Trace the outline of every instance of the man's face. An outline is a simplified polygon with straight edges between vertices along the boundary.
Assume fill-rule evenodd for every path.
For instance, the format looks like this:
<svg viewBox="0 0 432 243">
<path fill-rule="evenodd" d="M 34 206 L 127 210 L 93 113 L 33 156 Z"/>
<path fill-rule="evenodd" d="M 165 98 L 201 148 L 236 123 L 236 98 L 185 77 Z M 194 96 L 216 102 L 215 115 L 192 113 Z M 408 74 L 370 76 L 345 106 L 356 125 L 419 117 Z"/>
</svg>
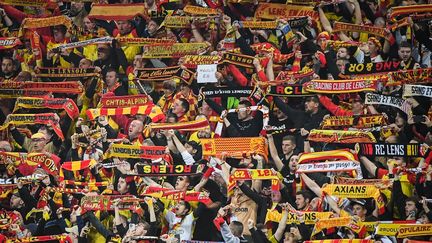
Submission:
<svg viewBox="0 0 432 243">
<path fill-rule="evenodd" d="M 367 210 L 362 206 L 357 204 L 356 203 L 353 207 L 353 214 L 359 216 L 361 218 L 365 217 L 366 215 Z"/>
<path fill-rule="evenodd" d="M 134 138 L 138 137 L 141 132 L 142 134 L 143 128 L 143 126 L 141 122 L 137 120 L 133 120 L 129 126 L 128 134 L 130 138 Z"/>
<path fill-rule="evenodd" d="M 282 143 L 282 150 L 284 155 L 290 154 L 295 148 L 295 144 L 290 140 L 283 140 Z"/>
<path fill-rule="evenodd" d="M 281 193 L 278 191 L 271 191 L 271 198 L 272 202 L 278 203 L 279 201 L 280 203 L 281 197 Z"/>
<path fill-rule="evenodd" d="M 64 33 L 59 29 L 53 29 L 53 36 L 55 41 L 60 42 L 58 41 L 63 41 L 65 37 Z"/>
<path fill-rule="evenodd" d="M 2 62 L 2 67 L 1 65 L 2 71 L 3 73 L 7 75 L 11 74 L 14 70 L 13 64 L 12 60 L 8 59 L 4 59 Z"/>
<path fill-rule="evenodd" d="M 20 208 L 23 204 L 23 200 L 18 196 L 14 195 L 13 194 L 10 200 L 10 207 L 14 209 Z"/>
<path fill-rule="evenodd" d="M 247 118 L 249 116 L 250 112 L 245 110 L 241 111 L 240 111 L 236 114 L 238 114 L 238 120 L 242 121 L 243 120 Z M 242 104 L 238 105 L 238 107 L 239 109 L 244 108 L 246 108 L 246 106 Z"/>
<path fill-rule="evenodd" d="M 305 102 L 305 111 L 308 113 L 312 113 L 318 106 L 319 105 L 312 100 L 309 100 Z"/>
<path fill-rule="evenodd" d="M 416 207 L 415 202 L 411 201 L 407 201 L 405 207 L 405 214 L 408 216 L 411 212 L 416 211 Z"/>
<path fill-rule="evenodd" d="M 377 47 L 373 41 L 368 41 L 367 43 L 370 51 L 371 53 L 375 53 L 377 50 L 378 52 Z"/>
<path fill-rule="evenodd" d="M 122 194 L 127 193 L 128 189 L 128 186 L 125 179 L 123 178 L 119 178 L 117 186 L 117 191 Z"/>
<path fill-rule="evenodd" d="M 185 110 L 184 109 L 181 104 L 181 101 L 179 100 L 175 100 L 174 104 L 173 102 L 172 112 L 177 115 L 179 116 L 179 115 L 183 114 Z"/>
<path fill-rule="evenodd" d="M 285 113 L 278 109 L 276 112 L 275 110 L 276 118 L 280 120 L 287 118 L 287 115 Z"/>
<path fill-rule="evenodd" d="M 398 52 L 400 59 L 401 59 L 405 62 L 406 62 L 410 59 L 411 55 L 411 48 L 407 47 L 401 47 Z"/>
<path fill-rule="evenodd" d="M 178 190 L 186 190 L 189 185 L 189 184 L 188 180 L 186 176 L 178 176 L 175 184 L 175 189 Z"/>
<path fill-rule="evenodd" d="M 85 17 L 83 21 L 84 23 L 84 30 L 89 32 L 94 30 L 95 26 L 95 24 L 87 17 Z"/>
<path fill-rule="evenodd" d="M 295 155 L 291 156 L 291 157 L 289 161 L 289 168 L 291 172 L 294 172 L 296 169 L 297 164 L 298 164 L 299 157 L 298 155 Z"/>
<path fill-rule="evenodd" d="M 82 2 L 71 2 L 71 6 L 70 11 L 71 16 L 75 16 L 83 9 L 84 5 L 84 3 Z"/>
<path fill-rule="evenodd" d="M 33 151 L 31 152 L 39 152 L 43 151 L 46 144 L 46 139 L 42 138 L 35 138 L 37 139 L 33 139 L 31 140 L 33 147 Z"/>
<path fill-rule="evenodd" d="M 307 202 L 303 196 L 304 195 L 296 195 L 296 199 L 295 202 L 298 210 L 304 210 L 302 209 L 306 208 L 307 204 Z"/>
<path fill-rule="evenodd" d="M 187 98 L 190 92 L 190 87 L 186 85 L 182 85 L 180 89 L 181 94 L 185 97 L 183 98 Z"/>
<path fill-rule="evenodd" d="M 105 80 L 106 80 L 106 83 L 108 87 L 112 87 L 117 81 L 116 72 L 112 71 L 111 72 L 107 72 Z"/>
<path fill-rule="evenodd" d="M 361 113 L 361 112 L 363 109 L 363 104 L 360 102 L 356 101 L 352 103 L 352 109 L 355 114 L 357 114 Z"/>
<path fill-rule="evenodd" d="M 97 49 L 98 53 L 97 54 L 98 59 L 102 60 L 106 60 L 109 56 L 109 52 L 110 52 L 109 46 L 105 45 L 99 45 Z"/>
<path fill-rule="evenodd" d="M 349 59 L 348 52 L 346 48 L 344 47 L 342 47 L 338 49 L 337 54 L 337 58 L 340 59 L 347 59 L 345 60 Z"/>
<path fill-rule="evenodd" d="M 154 21 L 149 21 L 147 25 L 147 30 L 150 35 L 152 35 L 156 32 L 158 28 L 158 24 Z"/>
<path fill-rule="evenodd" d="M 90 68 L 92 63 L 91 62 L 90 60 L 86 59 L 81 59 L 79 63 L 79 68 Z"/>
<path fill-rule="evenodd" d="M 133 62 L 133 67 L 136 68 L 143 68 L 143 62 L 142 55 L 135 55 Z"/>
<path fill-rule="evenodd" d="M 345 64 L 346 64 L 344 60 L 345 59 L 338 59 L 336 62 L 336 64 L 341 73 L 344 73 L 345 68 Z"/>
<path fill-rule="evenodd" d="M 131 23 L 127 21 L 118 21 L 117 23 L 119 32 L 121 35 L 125 35 L 131 32 L 132 28 Z"/>
</svg>

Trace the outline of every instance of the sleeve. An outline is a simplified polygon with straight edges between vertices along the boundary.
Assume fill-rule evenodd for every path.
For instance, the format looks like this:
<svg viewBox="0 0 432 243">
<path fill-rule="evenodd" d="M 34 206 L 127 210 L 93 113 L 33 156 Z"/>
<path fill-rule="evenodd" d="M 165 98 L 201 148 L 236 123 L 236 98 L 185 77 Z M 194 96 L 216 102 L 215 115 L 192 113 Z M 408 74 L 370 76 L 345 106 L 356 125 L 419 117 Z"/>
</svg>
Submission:
<svg viewBox="0 0 432 243">
<path fill-rule="evenodd" d="M 393 184 L 392 195 L 394 199 L 395 206 L 397 207 L 400 217 L 402 220 L 406 219 L 407 215 L 405 213 L 405 201 L 407 197 L 403 194 L 401 183 L 399 180 L 395 180 Z"/>
<path fill-rule="evenodd" d="M 240 37 L 236 39 L 236 43 L 240 48 L 242 54 L 251 56 L 255 56 L 256 54 L 256 53 L 246 42 L 246 41 L 243 36 L 240 36 Z"/>
<path fill-rule="evenodd" d="M 188 152 L 187 151 L 183 151 L 182 153 L 181 151 L 181 155 L 186 165 L 192 165 L 196 162 L 192 155 Z"/>
<path fill-rule="evenodd" d="M 235 65 L 231 64 L 229 64 L 228 67 L 228 69 L 232 74 L 234 78 L 234 79 L 239 86 L 246 87 L 248 83 L 248 80 Z"/>
<path fill-rule="evenodd" d="M 321 95 L 319 98 L 321 104 L 334 115 L 337 116 L 349 116 L 353 114 L 351 113 L 353 112 L 347 111 L 336 105 L 326 96 L 325 95 Z"/>
<path fill-rule="evenodd" d="M 295 127 L 303 127 L 304 117 L 304 113 L 291 108 L 291 107 L 283 102 L 280 98 L 276 97 L 273 98 L 275 99 L 273 99 L 277 107 L 288 116 L 288 120 L 289 118 L 295 125 Z"/>
</svg>

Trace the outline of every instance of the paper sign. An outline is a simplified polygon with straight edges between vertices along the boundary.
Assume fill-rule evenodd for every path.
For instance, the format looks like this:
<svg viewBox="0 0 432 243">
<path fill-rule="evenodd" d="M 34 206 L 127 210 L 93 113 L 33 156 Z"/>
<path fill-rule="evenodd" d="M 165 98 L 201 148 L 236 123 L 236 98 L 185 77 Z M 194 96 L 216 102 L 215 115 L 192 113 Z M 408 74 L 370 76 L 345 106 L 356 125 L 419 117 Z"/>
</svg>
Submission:
<svg viewBox="0 0 432 243">
<path fill-rule="evenodd" d="M 216 75 L 215 76 L 217 69 L 217 64 L 212 64 L 208 65 L 198 65 L 197 68 L 197 83 L 215 83 L 217 82 Z"/>
</svg>

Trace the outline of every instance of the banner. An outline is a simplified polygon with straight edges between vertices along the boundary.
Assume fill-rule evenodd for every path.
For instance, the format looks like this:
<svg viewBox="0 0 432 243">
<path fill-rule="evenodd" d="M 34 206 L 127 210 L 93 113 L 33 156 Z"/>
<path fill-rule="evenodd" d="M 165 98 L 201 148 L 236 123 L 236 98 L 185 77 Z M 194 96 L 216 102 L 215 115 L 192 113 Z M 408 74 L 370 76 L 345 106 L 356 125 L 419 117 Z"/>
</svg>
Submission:
<svg viewBox="0 0 432 243">
<path fill-rule="evenodd" d="M 36 73 L 36 77 L 42 77 L 55 78 L 59 77 L 60 78 L 71 78 L 88 77 L 92 77 L 97 76 L 100 74 L 95 72 L 95 68 L 57 68 L 59 67 L 51 68 L 41 67 L 37 69 L 39 69 L 39 73 Z"/>
<path fill-rule="evenodd" d="M 432 98 L 432 86 L 413 85 L 405 84 L 403 88 L 403 97 L 414 96 L 423 96 L 427 97 Z"/>
<path fill-rule="evenodd" d="M 316 142 L 331 143 L 375 143 L 376 139 L 371 132 L 352 131 L 332 130 L 322 130 L 314 129 L 309 132 L 308 140 Z"/>
<path fill-rule="evenodd" d="M 64 109 L 68 115 L 72 120 L 79 116 L 79 110 L 75 103 L 72 99 L 66 98 L 38 98 L 26 97 L 22 97 L 17 99 L 15 103 L 14 112 L 20 108 L 33 109 L 42 109 L 46 108 L 53 109 Z"/>
<path fill-rule="evenodd" d="M 81 83 L 77 81 L 68 81 L 66 82 L 6 82 L 0 83 L 0 91 L 4 89 L 9 90 L 16 89 L 21 90 L 25 90 L 24 93 L 31 91 L 51 92 L 54 93 L 77 94 L 83 93 L 83 87 Z"/>
<path fill-rule="evenodd" d="M 113 144 L 110 148 L 106 153 L 104 157 L 107 159 L 108 158 L 114 157 L 123 158 L 137 158 L 152 159 L 156 159 L 164 157 L 166 148 L 165 146 L 141 146 L 137 145 L 119 144 Z"/>
<path fill-rule="evenodd" d="M 25 18 L 21 24 L 21 29 L 33 29 L 49 27 L 51 26 L 64 25 L 69 29 L 72 25 L 71 19 L 64 15 L 60 15 L 58 16 L 42 18 Z"/>
<path fill-rule="evenodd" d="M 183 12 L 190 15 L 194 15 L 209 16 L 215 16 L 220 14 L 220 12 L 216 9 L 200 7 L 198 6 L 188 5 L 183 8 Z"/>
<path fill-rule="evenodd" d="M 316 152 L 308 153 L 304 153 L 299 156 L 298 164 L 310 162 L 314 162 L 332 160 L 338 159 L 339 160 L 343 160 L 358 161 L 357 157 L 350 152 L 349 150 L 345 149 L 341 149 L 337 150 L 333 150 Z"/>
<path fill-rule="evenodd" d="M 205 165 L 179 165 L 181 164 L 175 165 L 158 165 L 154 164 L 150 165 L 143 165 L 137 164 L 137 171 L 141 173 L 139 174 L 130 174 L 127 176 L 139 176 L 144 177 L 151 176 L 155 177 L 168 176 L 179 176 L 194 175 L 202 173 L 205 167 Z"/>
<path fill-rule="evenodd" d="M 404 99 L 392 96 L 388 96 L 379 94 L 371 93 L 367 93 L 365 97 L 365 104 L 368 105 L 382 105 L 391 106 L 399 109 L 406 113 L 408 115 L 412 113 L 411 109 L 411 105 L 405 100 Z"/>
<path fill-rule="evenodd" d="M 314 95 L 308 92 L 307 92 L 303 85 L 297 84 L 293 84 L 291 85 L 286 85 L 288 86 L 282 85 L 272 86 L 268 86 L 266 95 L 274 96 L 287 97 L 301 97 Z"/>
<path fill-rule="evenodd" d="M 205 139 L 201 139 L 202 150 L 203 156 L 220 156 L 221 153 L 227 153 L 227 156 L 234 158 L 242 158 L 245 156 L 250 156 L 254 154 L 259 154 L 263 156 L 267 161 L 268 153 L 268 147 L 266 144 L 266 139 L 263 137 L 239 137 L 237 138 L 221 138 Z"/>
<path fill-rule="evenodd" d="M 361 143 L 355 145 L 355 149 L 359 154 L 367 156 L 387 156 L 410 157 L 424 157 L 428 149 L 420 144 L 421 143 L 405 144 L 379 143 Z"/>
<path fill-rule="evenodd" d="M 38 114 L 10 114 L 5 122 L 1 127 L 0 125 L 0 130 L 2 130 L 6 129 L 11 125 L 32 125 L 39 124 L 50 125 L 56 134 L 64 141 L 64 137 L 62 131 L 58 122 L 60 122 L 53 118 L 55 118 L 54 113 L 42 113 Z"/>
<path fill-rule="evenodd" d="M 231 53 L 225 52 L 227 53 L 224 53 L 222 58 L 224 63 L 229 63 L 239 66 L 247 68 L 254 68 L 253 62 L 254 58 L 253 56 L 243 55 L 244 54 Z"/>
<path fill-rule="evenodd" d="M 322 189 L 322 193 L 330 196 L 334 196 L 342 198 L 353 198 L 357 199 L 368 198 L 374 198 L 378 206 L 381 215 L 385 210 L 385 204 L 381 196 L 380 191 L 376 186 L 372 185 L 362 185 L 340 184 L 326 184 Z"/>
<path fill-rule="evenodd" d="M 182 80 L 184 82 L 188 84 L 191 84 L 193 80 L 193 72 L 187 69 L 183 69 L 178 66 L 172 66 L 174 67 L 156 68 L 145 68 L 137 69 L 137 74 L 136 79 L 139 81 L 161 81 L 170 80 L 173 78 L 178 78 Z"/>
<path fill-rule="evenodd" d="M 197 131 L 209 128 L 210 125 L 208 120 L 206 119 L 199 119 L 201 120 L 196 120 L 187 122 L 175 123 L 150 123 L 149 126 L 152 130 L 168 130 L 173 129 L 177 131 L 184 132 L 190 132 Z"/>
<path fill-rule="evenodd" d="M 321 219 L 325 219 L 329 218 L 333 216 L 333 212 L 321 212 L 303 211 L 299 211 L 299 213 L 302 213 L 304 217 L 304 222 L 306 225 L 310 225 L 315 224 L 317 220 Z M 276 210 L 269 210 L 268 208 L 267 212 L 265 222 L 271 221 L 272 222 L 280 222 L 282 217 L 282 213 L 280 213 Z M 296 213 L 290 212 L 289 211 L 287 220 L 287 224 L 300 224 Z"/>
<path fill-rule="evenodd" d="M 347 172 L 356 171 L 357 173 L 357 179 L 362 179 L 360 164 L 358 161 L 329 161 L 325 162 L 316 163 L 298 164 L 297 166 L 296 173 L 306 173 L 327 172 Z"/>
<path fill-rule="evenodd" d="M 370 127 L 386 125 L 385 119 L 384 116 L 380 114 L 381 115 L 374 115 L 350 116 L 333 116 L 327 117 L 322 121 L 321 126 L 324 129 L 326 129 L 338 127 L 344 127 L 351 128 L 349 127 L 360 128 L 370 128 Z"/>
<path fill-rule="evenodd" d="M 318 21 L 319 17 L 318 12 L 314 10 L 314 7 L 310 6 L 289 5 L 285 4 L 267 3 L 259 3 L 257 10 L 255 12 L 255 18 L 270 19 L 284 18 L 293 17 L 298 17 L 309 16 Z"/>
<path fill-rule="evenodd" d="M 415 236 L 428 236 L 432 235 L 432 224 L 415 224 L 413 225 L 401 225 L 397 234 L 397 238 L 403 238 Z"/>
<path fill-rule="evenodd" d="M 0 50 L 4 50 L 13 48 L 19 45 L 23 45 L 22 44 L 19 38 L 13 37 L 0 37 Z"/>
<path fill-rule="evenodd" d="M 100 116 L 107 116 L 126 115 L 134 115 L 138 114 L 145 115 L 149 115 L 153 112 L 155 111 L 157 112 L 161 112 L 159 107 L 152 105 L 146 105 L 142 106 L 137 106 L 118 108 L 105 108 L 89 109 L 85 112 L 90 120 L 93 120 Z"/>
<path fill-rule="evenodd" d="M 356 32 L 367 33 L 373 35 L 385 38 L 387 35 L 386 29 L 378 27 L 366 25 L 361 25 L 348 23 L 338 22 L 334 22 L 333 29 L 334 32 L 343 32 L 341 31 Z"/>
<path fill-rule="evenodd" d="M 377 82 L 373 80 L 312 80 L 307 82 L 303 85 L 305 90 L 308 92 L 319 93 L 329 94 L 342 93 L 352 93 L 359 92 L 376 91 L 377 86 Z"/>
<path fill-rule="evenodd" d="M 101 99 L 100 103 L 102 108 L 121 108 L 135 106 L 140 106 L 147 105 L 149 104 L 149 100 L 147 95 L 131 95 L 127 96 L 103 96 Z"/>
<path fill-rule="evenodd" d="M 401 62 L 399 61 L 388 61 L 388 62 L 366 63 L 367 64 L 359 63 L 350 63 L 346 64 L 345 71 L 345 75 L 362 74 L 378 73 L 382 72 L 385 73 L 393 71 L 397 71 L 401 68 L 400 66 Z"/>
<path fill-rule="evenodd" d="M 93 4 L 90 12 L 88 16 L 89 19 L 114 20 L 118 21 L 121 20 L 125 21 L 133 19 L 137 16 L 145 16 L 147 12 L 144 4 Z"/>
<path fill-rule="evenodd" d="M 202 90 L 202 94 L 207 98 L 222 97 L 249 97 L 253 91 L 253 87 L 204 87 Z"/>
<path fill-rule="evenodd" d="M 187 55 L 182 58 L 182 65 L 183 65 L 188 68 L 197 68 L 198 65 L 204 65 L 217 64 L 221 61 L 221 57 L 220 56 L 202 55 Z"/>
<path fill-rule="evenodd" d="M 203 54 L 207 52 L 209 46 L 205 43 L 169 43 L 167 44 L 152 44 L 144 45 L 144 50 L 142 58 L 178 58 L 182 57 L 186 55 L 198 55 Z"/>
</svg>

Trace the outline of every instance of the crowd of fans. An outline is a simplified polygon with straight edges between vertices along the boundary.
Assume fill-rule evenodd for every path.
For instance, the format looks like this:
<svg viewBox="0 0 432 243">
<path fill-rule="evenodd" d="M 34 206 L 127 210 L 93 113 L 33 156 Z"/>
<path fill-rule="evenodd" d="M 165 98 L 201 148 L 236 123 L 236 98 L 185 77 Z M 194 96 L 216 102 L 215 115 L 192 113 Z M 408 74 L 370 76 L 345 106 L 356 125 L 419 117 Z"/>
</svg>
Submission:
<svg viewBox="0 0 432 243">
<path fill-rule="evenodd" d="M 432 143 L 429 89 L 432 43 L 432 3 L 427 1 L 375 0 L 285 1 L 214 0 L 176 1 L 137 0 L 114 1 L 30 1 L 0 0 L 1 35 L 0 134 L 0 242 L 286 242 L 397 242 L 429 242 L 432 238 L 432 167 L 429 147 Z M 195 49 L 191 43 L 202 43 L 201 49 Z M 351 29 L 341 28 L 346 23 L 352 24 Z M 400 7 L 413 7 L 398 13 Z"/>
</svg>

